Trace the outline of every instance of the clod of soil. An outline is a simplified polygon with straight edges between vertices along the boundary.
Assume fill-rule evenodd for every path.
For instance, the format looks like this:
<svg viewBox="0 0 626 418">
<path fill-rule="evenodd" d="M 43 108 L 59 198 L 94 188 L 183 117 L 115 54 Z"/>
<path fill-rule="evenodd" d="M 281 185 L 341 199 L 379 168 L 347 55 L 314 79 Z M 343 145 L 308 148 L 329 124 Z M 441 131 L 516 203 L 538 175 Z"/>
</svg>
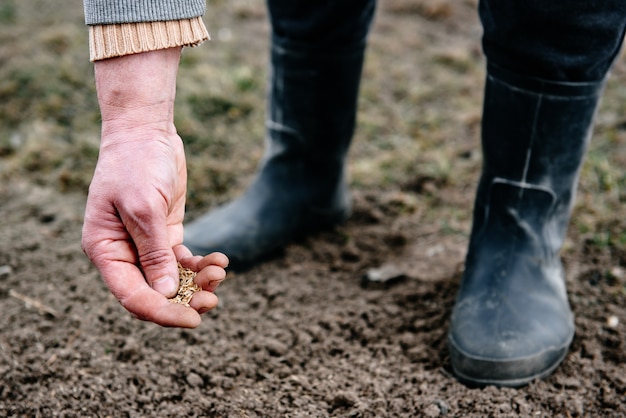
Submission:
<svg viewBox="0 0 626 418">
<path fill-rule="evenodd" d="M 194 294 L 202 289 L 194 282 L 197 273 L 189 269 L 184 267 L 179 263 L 178 264 L 180 282 L 179 285 L 179 289 L 177 295 L 169 300 L 174 303 L 178 303 L 186 306 L 190 306 L 189 302 Z"/>
</svg>

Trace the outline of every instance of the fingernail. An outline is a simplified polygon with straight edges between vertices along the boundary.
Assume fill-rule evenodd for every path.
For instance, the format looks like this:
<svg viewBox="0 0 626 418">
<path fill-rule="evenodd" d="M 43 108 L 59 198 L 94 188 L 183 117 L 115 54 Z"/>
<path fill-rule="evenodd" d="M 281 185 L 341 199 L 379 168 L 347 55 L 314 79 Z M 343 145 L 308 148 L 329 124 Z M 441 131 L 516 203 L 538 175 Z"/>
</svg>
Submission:
<svg viewBox="0 0 626 418">
<path fill-rule="evenodd" d="M 172 296 L 177 292 L 178 287 L 178 283 L 172 276 L 166 276 L 162 278 L 157 280 L 152 283 L 152 288 L 167 297 Z"/>
</svg>

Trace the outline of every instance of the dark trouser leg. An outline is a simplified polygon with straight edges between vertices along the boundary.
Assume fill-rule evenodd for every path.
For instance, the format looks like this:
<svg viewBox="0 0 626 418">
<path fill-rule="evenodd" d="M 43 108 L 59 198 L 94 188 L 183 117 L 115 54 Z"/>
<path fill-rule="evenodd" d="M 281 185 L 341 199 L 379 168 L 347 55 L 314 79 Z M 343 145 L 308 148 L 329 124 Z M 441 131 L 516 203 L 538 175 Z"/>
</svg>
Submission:
<svg viewBox="0 0 626 418">
<path fill-rule="evenodd" d="M 243 196 L 189 224 L 185 232 L 185 244 L 197 255 L 219 250 L 229 256 L 233 269 L 250 267 L 294 239 L 343 222 L 349 216 L 350 204 L 344 169 L 346 156 L 354 130 L 358 92 L 368 30 L 373 17 L 375 4 L 374 0 L 346 1 L 300 1 L 270 0 L 268 4 L 272 26 L 271 61 L 266 129 L 266 153 L 253 183 Z"/>
<path fill-rule="evenodd" d="M 485 29 L 484 45 L 488 63 L 482 131 L 484 164 L 475 202 L 474 219 L 464 275 L 453 311 L 449 333 L 449 345 L 453 369 L 459 378 L 470 383 L 518 386 L 551 373 L 565 356 L 574 334 L 573 316 L 568 302 L 559 254 L 566 232 L 580 169 L 591 132 L 593 119 L 606 75 L 621 44 L 626 15 L 626 7 L 620 2 L 518 2 L 482 1 L 480 10 Z"/>
<path fill-rule="evenodd" d="M 488 62 L 509 70 L 520 75 L 558 82 L 581 82 L 598 81 L 604 79 L 621 47 L 625 26 L 626 4 L 620 0 L 609 0 L 598 2 L 583 0 L 572 0 L 553 2 L 539 0 L 519 1 L 481 0 L 479 7 L 480 18 L 484 29 L 483 48 Z"/>
</svg>

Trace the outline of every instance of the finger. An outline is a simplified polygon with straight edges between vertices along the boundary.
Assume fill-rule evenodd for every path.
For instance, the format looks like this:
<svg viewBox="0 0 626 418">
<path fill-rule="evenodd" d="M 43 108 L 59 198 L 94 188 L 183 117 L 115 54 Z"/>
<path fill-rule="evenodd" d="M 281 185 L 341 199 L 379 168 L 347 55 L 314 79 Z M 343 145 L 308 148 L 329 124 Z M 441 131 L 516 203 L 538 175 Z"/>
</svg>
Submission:
<svg viewBox="0 0 626 418">
<path fill-rule="evenodd" d="M 177 259 L 185 266 L 195 271 L 198 271 L 207 266 L 212 264 L 220 266 L 224 268 L 228 267 L 229 263 L 229 259 L 225 254 L 218 252 L 211 253 L 205 256 L 193 255 L 187 247 L 183 245 L 178 245 L 173 248 Z"/>
<path fill-rule="evenodd" d="M 206 291 L 195 292 L 189 303 L 190 307 L 194 309 L 200 314 L 207 312 L 217 307 L 218 303 L 218 299 L 216 295 L 210 292 Z"/>
<path fill-rule="evenodd" d="M 181 305 L 169 302 L 166 297 L 152 289 L 146 282 L 141 272 L 135 265 L 126 262 L 112 261 L 101 267 L 100 271 L 106 284 L 125 309 L 141 320 L 150 321 L 162 326 L 171 327 L 196 328 L 200 323 L 202 319 L 195 310 Z"/>
<path fill-rule="evenodd" d="M 215 265 L 209 265 L 198 272 L 194 282 L 203 289 L 210 292 L 214 292 L 221 282 L 225 280 L 226 276 L 226 271 L 222 267 Z"/>
<path fill-rule="evenodd" d="M 193 255 L 189 249 L 185 246 L 183 244 L 174 246 L 173 250 L 177 260 L 179 260 L 183 266 L 190 268 L 195 271 L 191 264 L 195 267 L 198 261 L 204 257 L 197 255 Z"/>
<path fill-rule="evenodd" d="M 224 268 L 228 267 L 229 261 L 228 257 L 224 254 L 219 252 L 214 252 L 205 256 L 198 264 L 199 270 L 201 270 L 210 265 L 216 265 Z"/>
<path fill-rule="evenodd" d="M 203 257 L 198 255 L 193 255 L 187 248 L 182 245 L 176 245 L 173 249 L 175 256 L 178 261 L 182 266 L 191 270 L 195 272 L 199 271 L 198 263 L 202 260 Z"/>
<path fill-rule="evenodd" d="M 215 252 L 204 257 L 192 255 L 184 258 L 179 258 L 179 261 L 183 267 L 186 267 L 198 273 L 193 281 L 205 291 L 214 292 L 222 281 L 226 279 L 226 272 L 224 269 L 228 264 L 228 259 L 223 253 Z M 188 254 L 188 250 L 181 245 L 174 248 L 176 256 Z"/>
</svg>

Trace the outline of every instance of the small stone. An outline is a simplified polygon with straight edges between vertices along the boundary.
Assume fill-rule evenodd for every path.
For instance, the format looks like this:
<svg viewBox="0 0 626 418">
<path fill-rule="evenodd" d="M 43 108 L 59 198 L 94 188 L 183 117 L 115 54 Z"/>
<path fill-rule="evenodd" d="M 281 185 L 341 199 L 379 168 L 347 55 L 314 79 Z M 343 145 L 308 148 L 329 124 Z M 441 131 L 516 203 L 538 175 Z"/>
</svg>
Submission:
<svg viewBox="0 0 626 418">
<path fill-rule="evenodd" d="M 448 404 L 443 400 L 439 399 L 435 401 L 435 404 L 439 407 L 441 415 L 445 415 L 449 412 L 450 408 Z"/>
<path fill-rule="evenodd" d="M 441 414 L 441 410 L 439 406 L 435 404 L 431 404 L 426 408 L 424 409 L 423 414 L 425 417 L 434 418 L 439 417 Z"/>
<path fill-rule="evenodd" d="M 271 338 L 267 338 L 264 342 L 264 346 L 268 353 L 273 356 L 282 356 L 286 354 L 289 349 L 287 345 L 276 339 Z"/>
<path fill-rule="evenodd" d="M 616 316 L 612 315 L 607 318 L 607 326 L 610 328 L 616 328 L 619 324 L 619 318 Z"/>
<path fill-rule="evenodd" d="M 329 403 L 336 409 L 341 408 L 349 408 L 355 405 L 358 401 L 358 396 L 354 392 L 346 391 L 340 391 L 333 396 Z"/>
<path fill-rule="evenodd" d="M 574 398 L 570 400 L 567 404 L 568 411 L 569 411 L 571 416 L 574 417 L 583 417 L 585 414 L 585 409 L 583 400 L 578 397 L 574 397 Z"/>
<path fill-rule="evenodd" d="M 362 287 L 386 287 L 402 281 L 408 276 L 395 264 L 386 264 L 378 268 L 374 268 L 367 271 L 362 278 Z"/>
<path fill-rule="evenodd" d="M 11 274 L 12 273 L 12 269 L 11 266 L 7 265 L 2 265 L 4 266 L 0 266 L 0 278 L 5 278 Z"/>
<path fill-rule="evenodd" d="M 186 376 L 186 380 L 189 385 L 193 387 L 199 387 L 203 386 L 204 382 L 203 378 L 195 372 L 191 372 Z"/>
<path fill-rule="evenodd" d="M 625 270 L 621 267 L 619 266 L 615 266 L 610 270 L 610 274 L 615 278 L 619 279 L 623 279 L 626 275 L 626 274 Z"/>
</svg>

